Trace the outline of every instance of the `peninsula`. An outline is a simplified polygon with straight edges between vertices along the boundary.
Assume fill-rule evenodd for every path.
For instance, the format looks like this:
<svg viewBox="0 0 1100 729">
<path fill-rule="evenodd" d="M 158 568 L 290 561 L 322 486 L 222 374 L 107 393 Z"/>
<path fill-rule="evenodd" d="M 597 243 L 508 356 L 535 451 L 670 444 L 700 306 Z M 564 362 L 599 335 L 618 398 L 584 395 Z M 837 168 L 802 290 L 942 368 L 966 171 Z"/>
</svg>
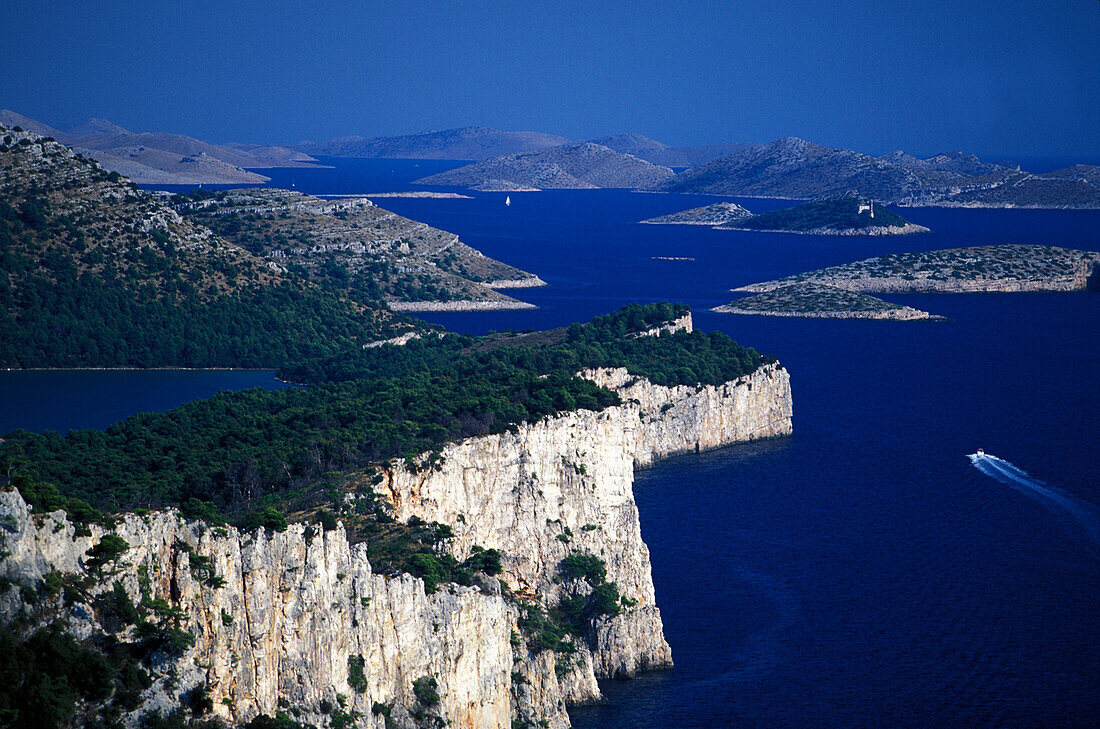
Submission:
<svg viewBox="0 0 1100 729">
<path fill-rule="evenodd" d="M 497 292 L 496 288 L 540 287 L 546 284 L 536 276 L 485 256 L 461 242 L 457 235 L 405 218 L 373 204 L 368 198 L 342 197 L 331 201 L 292 191 L 265 188 L 224 191 L 198 191 L 169 198 L 175 210 L 186 218 L 207 227 L 233 243 L 282 267 L 299 266 L 319 283 L 357 292 L 362 299 L 384 299 L 391 309 L 399 311 L 447 310 L 452 311 L 521 309 L 533 306 Z"/>
<path fill-rule="evenodd" d="M 566 706 L 602 700 L 597 678 L 623 678 L 672 666 L 632 490 L 634 468 L 663 457 L 791 433 L 790 383 L 782 365 L 717 333 L 694 332 L 686 306 L 641 305 L 537 337 L 423 337 L 400 347 L 357 348 L 290 367 L 283 374 L 310 387 L 226 393 L 162 414 L 138 415 L 108 430 L 39 435 L 17 431 L 0 448 L 10 466 L 0 474 L 0 652 L 13 679 L 0 687 L 0 705 L 10 716 L 43 711 L 46 725 L 109 723 L 126 716 L 160 726 L 216 720 L 259 727 L 305 724 L 351 727 L 359 717 L 378 727 L 466 726 L 493 729 L 527 726 L 568 729 Z M 17 658 L 29 654 L 65 657 L 47 662 Z"/>
</svg>

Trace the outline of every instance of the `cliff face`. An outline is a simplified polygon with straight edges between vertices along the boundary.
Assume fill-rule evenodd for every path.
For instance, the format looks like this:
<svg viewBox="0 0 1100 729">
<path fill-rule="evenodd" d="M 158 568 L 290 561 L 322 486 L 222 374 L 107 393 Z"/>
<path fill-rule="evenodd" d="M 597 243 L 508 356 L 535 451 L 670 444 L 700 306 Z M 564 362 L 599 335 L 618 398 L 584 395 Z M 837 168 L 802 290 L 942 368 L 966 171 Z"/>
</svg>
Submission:
<svg viewBox="0 0 1100 729">
<path fill-rule="evenodd" d="M 349 712 L 357 711 L 382 728 L 382 717 L 371 717 L 372 702 L 394 705 L 398 718 L 416 703 L 411 684 L 426 675 L 437 679 L 441 701 L 438 712 L 457 727 L 511 727 L 512 608 L 500 598 L 482 594 L 475 589 L 452 586 L 426 596 L 422 581 L 408 576 L 386 578 L 372 573 L 363 545 L 350 546 L 342 530 L 323 532 L 298 524 L 281 533 L 243 533 L 183 521 L 173 512 L 126 516 L 114 531 L 131 546 L 107 572 L 97 592 L 105 592 L 117 580 L 136 604 L 145 597 L 163 599 L 182 612 L 181 625 L 196 636 L 195 644 L 174 660 L 153 663 L 154 682 L 141 711 L 175 708 L 179 695 L 206 683 L 218 715 L 240 723 L 262 712 L 273 716 L 282 701 L 305 710 L 304 719 L 320 724 L 322 699 L 336 706 L 343 695 Z M 85 574 L 84 553 L 102 537 L 97 528 L 90 537 L 76 537 L 61 513 L 34 518 L 17 492 L 0 493 L 7 556 L 0 564 L 0 575 L 25 584 L 40 581 L 51 569 L 66 574 Z M 101 631 L 91 604 L 77 604 L 64 609 L 72 632 L 80 639 Z M 210 587 L 190 569 L 191 553 L 210 557 L 215 573 L 225 581 L 223 587 Z M 23 606 L 18 589 L 0 595 L 0 618 L 6 624 Z M 363 656 L 366 682 L 362 693 L 348 685 L 349 656 Z"/>
<path fill-rule="evenodd" d="M 601 618 L 593 659 L 596 676 L 628 677 L 642 670 L 671 666 L 672 660 L 655 600 L 648 549 L 642 539 L 632 488 L 634 466 L 650 465 L 655 458 L 715 448 L 736 442 L 787 434 L 791 428 L 791 403 L 788 373 L 779 365 L 769 365 L 742 379 L 715 387 L 659 387 L 622 369 L 588 371 L 582 375 L 619 392 L 625 404 L 599 412 L 579 411 L 518 429 L 512 433 L 475 438 L 443 448 L 438 469 L 411 471 L 402 464 L 386 472 L 381 490 L 389 495 L 399 519 L 418 518 L 450 524 L 455 534 L 452 549 L 462 559 L 474 544 L 500 549 L 505 555 L 504 578 L 517 590 L 551 605 L 561 595 L 557 566 L 571 552 L 591 553 L 606 561 L 607 579 L 616 583 L 622 595 L 637 604 L 613 618 Z"/>
<path fill-rule="evenodd" d="M 105 570 L 92 594 L 106 592 L 117 579 L 134 602 L 161 598 L 181 612 L 180 626 L 195 634 L 195 643 L 176 658 L 154 663 L 155 684 L 145 695 L 143 710 L 170 709 L 192 688 L 207 684 L 217 714 L 238 723 L 286 705 L 303 709 L 302 719 L 321 724 L 320 705 L 346 700 L 346 711 L 362 713 L 361 725 L 384 728 L 384 717 L 370 713 L 375 702 L 391 706 L 391 720 L 408 727 L 418 706 L 412 682 L 425 676 L 437 679 L 441 702 L 431 710 L 458 727 L 510 727 L 514 717 L 567 728 L 566 704 L 600 701 L 596 676 L 628 677 L 640 671 L 672 666 L 632 492 L 633 470 L 663 456 L 791 432 L 790 382 L 783 367 L 772 365 L 719 387 L 660 387 L 620 369 L 585 372 L 584 376 L 619 391 L 624 404 L 600 412 L 578 411 L 495 435 L 445 446 L 436 469 L 397 466 L 386 472 L 379 489 L 388 495 L 399 520 L 414 516 L 451 525 L 455 535 L 448 548 L 463 559 L 475 544 L 504 552 L 504 578 L 521 598 L 554 605 L 565 588 L 558 573 L 559 562 L 573 551 L 593 554 L 606 562 L 607 576 L 627 599 L 619 616 L 597 618 L 590 641 L 567 659 L 547 651 L 533 655 L 512 641 L 519 614 L 513 604 L 488 590 L 447 585 L 428 595 L 421 580 L 408 576 L 386 577 L 373 573 L 363 545 L 349 545 L 342 529 L 326 532 L 296 523 L 283 533 L 245 532 L 186 522 L 173 512 L 125 516 L 115 530 L 131 547 Z M 39 584 L 47 572 L 88 575 L 85 552 L 100 540 L 102 529 L 80 538 L 60 513 L 33 517 L 17 492 L 0 493 L 0 548 L 9 553 L 0 562 L 0 576 L 28 586 Z M 64 604 L 56 597 L 35 607 L 41 623 L 59 610 L 80 638 L 104 631 L 91 604 Z M 26 606 L 17 588 L 0 594 L 0 622 L 6 624 Z M 349 684 L 349 657 L 363 657 L 362 692 Z M 215 588 L 194 565 L 194 556 L 205 557 L 224 584 Z"/>
</svg>

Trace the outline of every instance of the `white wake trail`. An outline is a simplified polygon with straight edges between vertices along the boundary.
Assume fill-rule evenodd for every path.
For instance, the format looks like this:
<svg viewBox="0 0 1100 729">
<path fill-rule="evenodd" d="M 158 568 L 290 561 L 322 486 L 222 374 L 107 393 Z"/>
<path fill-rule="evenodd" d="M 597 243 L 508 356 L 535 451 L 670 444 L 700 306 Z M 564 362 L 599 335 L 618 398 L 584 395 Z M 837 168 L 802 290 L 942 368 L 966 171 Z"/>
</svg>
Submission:
<svg viewBox="0 0 1100 729">
<path fill-rule="evenodd" d="M 1068 517 L 1088 541 L 1087 547 L 1094 556 L 1100 557 L 1100 516 L 1094 506 L 1076 497 L 1033 477 L 1010 462 L 988 454 L 972 454 L 968 457 L 975 468 L 985 475 L 1011 487 L 1040 502 L 1047 510 L 1060 517 Z"/>
</svg>

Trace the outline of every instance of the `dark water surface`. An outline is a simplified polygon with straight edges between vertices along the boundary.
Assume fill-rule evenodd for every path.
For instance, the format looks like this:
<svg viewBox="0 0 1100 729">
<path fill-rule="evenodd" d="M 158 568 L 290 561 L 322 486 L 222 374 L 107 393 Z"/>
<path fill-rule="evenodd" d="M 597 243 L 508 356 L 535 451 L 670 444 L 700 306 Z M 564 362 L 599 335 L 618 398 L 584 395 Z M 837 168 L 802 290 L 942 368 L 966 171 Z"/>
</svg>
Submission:
<svg viewBox="0 0 1100 729">
<path fill-rule="evenodd" d="M 538 274 L 552 285 L 514 294 L 541 307 L 535 311 L 426 316 L 456 330 L 477 333 L 500 328 L 540 328 L 582 321 L 632 301 L 675 300 L 691 304 L 699 329 L 719 330 L 780 359 L 792 374 L 795 435 L 667 461 L 639 474 L 635 492 L 676 670 L 604 685 L 610 705 L 572 711 L 577 727 L 1096 727 L 1100 709 L 1100 569 L 1092 519 L 1100 503 L 1100 387 L 1100 294 L 905 295 L 886 298 L 947 316 L 950 322 L 817 321 L 712 315 L 705 310 L 732 298 L 730 287 L 888 252 L 1007 242 L 1100 249 L 1100 212 L 915 209 L 900 212 L 935 232 L 906 238 L 831 238 L 638 225 L 634 221 L 720 199 L 604 191 L 511 194 L 476 195 L 474 200 L 379 199 L 379 205 L 457 233 L 482 252 Z M 312 193 L 351 193 L 408 188 L 411 180 L 454 164 L 383 160 L 336 161 L 338 170 L 276 171 L 276 182 Z M 1072 514 L 1032 489 L 987 475 L 965 457 L 981 447 L 1078 505 Z M 782 201 L 745 200 L 753 212 L 783 207 Z M 652 256 L 688 256 L 694 261 L 654 261 Z"/>
<path fill-rule="evenodd" d="M 80 428 L 103 429 L 138 412 L 163 412 L 189 401 L 210 396 L 222 390 L 240 390 L 256 387 L 275 389 L 289 386 L 274 379 L 274 370 L 75 370 L 29 371 L 0 371 L 0 435 L 18 428 L 34 432 Z"/>
</svg>

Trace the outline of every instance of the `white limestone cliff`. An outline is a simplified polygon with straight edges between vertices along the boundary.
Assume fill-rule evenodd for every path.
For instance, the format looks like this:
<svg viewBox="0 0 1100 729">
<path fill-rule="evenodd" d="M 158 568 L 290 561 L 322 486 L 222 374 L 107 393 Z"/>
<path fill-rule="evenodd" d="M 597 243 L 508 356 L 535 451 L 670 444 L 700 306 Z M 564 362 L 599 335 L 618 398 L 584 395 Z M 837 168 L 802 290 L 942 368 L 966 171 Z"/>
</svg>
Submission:
<svg viewBox="0 0 1100 729">
<path fill-rule="evenodd" d="M 409 576 L 387 577 L 373 573 L 364 545 L 350 545 L 344 533 L 294 523 L 283 533 L 243 532 L 184 521 L 173 511 L 124 516 L 114 531 L 130 545 L 92 592 L 109 590 L 116 579 L 134 602 L 159 597 L 182 612 L 181 626 L 195 635 L 195 643 L 178 657 L 155 664 L 156 680 L 142 709 L 171 708 L 193 687 L 207 685 L 217 714 L 235 723 L 288 706 L 301 708 L 301 720 L 322 724 L 321 705 L 345 700 L 347 712 L 360 712 L 359 725 L 384 729 L 384 717 L 370 713 L 375 702 L 393 707 L 391 719 L 399 726 L 413 726 L 414 680 L 427 676 L 437 679 L 442 702 L 433 710 L 455 727 L 511 727 L 513 717 L 544 721 L 553 729 L 568 727 L 567 704 L 601 701 L 596 677 L 623 677 L 672 665 L 651 576 L 649 551 L 642 539 L 632 487 L 634 471 L 661 457 L 791 432 L 790 386 L 786 370 L 774 364 L 721 386 L 661 387 L 619 369 L 587 371 L 581 375 L 619 392 L 623 403 L 600 412 L 581 410 L 445 446 L 433 467 L 390 466 L 378 487 L 400 520 L 417 517 L 450 525 L 455 535 L 446 546 L 461 560 L 475 544 L 504 552 L 504 578 L 518 596 L 552 606 L 564 588 L 557 570 L 561 559 L 574 552 L 590 553 L 605 561 L 608 575 L 628 602 L 620 615 L 596 619 L 591 650 L 583 644 L 567 662 L 549 652 L 531 654 L 513 639 L 519 615 L 512 603 L 489 590 L 448 585 L 426 595 L 423 581 Z M 77 537 L 62 513 L 33 516 L 17 492 L 0 492 L 0 576 L 25 585 L 38 584 L 48 572 L 88 574 L 85 552 L 100 540 L 103 530 L 93 525 L 91 536 Z M 80 639 L 101 630 L 91 605 L 64 605 L 54 600 Z M 26 605 L 17 588 L 0 593 L 0 623 L 6 624 Z M 191 554 L 210 557 L 213 572 L 225 582 L 215 588 L 191 567 Z M 365 682 L 362 692 L 349 685 L 349 656 L 363 656 Z"/>
</svg>

